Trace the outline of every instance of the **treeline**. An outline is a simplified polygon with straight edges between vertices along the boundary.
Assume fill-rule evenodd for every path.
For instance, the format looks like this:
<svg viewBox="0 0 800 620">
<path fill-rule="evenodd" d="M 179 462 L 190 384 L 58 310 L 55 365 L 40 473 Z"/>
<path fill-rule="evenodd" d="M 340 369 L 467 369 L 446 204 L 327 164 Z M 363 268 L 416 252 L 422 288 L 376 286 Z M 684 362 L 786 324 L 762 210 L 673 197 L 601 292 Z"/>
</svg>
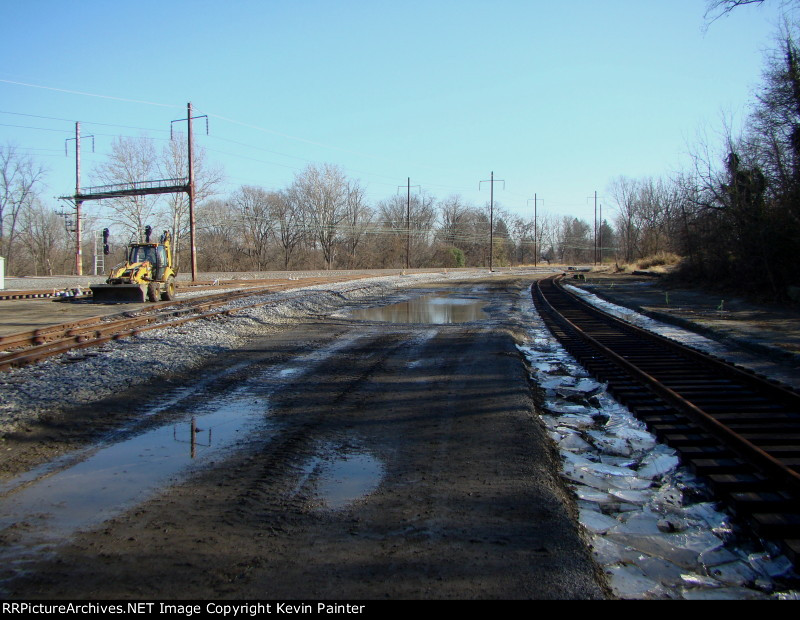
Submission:
<svg viewBox="0 0 800 620">
<path fill-rule="evenodd" d="M 797 295 L 794 289 L 800 282 L 798 271 L 800 251 L 800 50 L 788 27 L 767 63 L 763 81 L 751 113 L 740 136 L 729 135 L 724 145 L 724 158 L 719 155 L 713 167 L 708 156 L 698 156 L 693 174 L 686 179 L 686 198 L 693 207 L 692 218 L 688 221 L 685 248 L 687 273 L 703 279 L 731 283 L 778 298 Z"/>
<path fill-rule="evenodd" d="M 632 263 L 644 257 L 667 253 L 683 257 L 680 273 L 686 278 L 742 290 L 774 300 L 798 295 L 800 243 L 800 53 L 791 27 L 787 26 L 765 65 L 764 78 L 741 131 L 727 130 L 719 144 L 697 143 L 688 169 L 665 178 L 616 178 L 608 186 L 599 223 L 541 212 L 523 217 L 495 204 L 492 257 L 495 267 L 542 263 Z M 489 264 L 489 206 L 471 204 L 458 195 L 439 197 L 419 193 L 394 195 L 370 204 L 363 185 L 335 165 L 311 165 L 296 174 L 292 183 L 282 189 L 245 185 L 225 197 L 218 193 L 223 173 L 208 165 L 201 149 L 195 158 L 198 193 L 196 240 L 198 268 L 202 271 L 243 271 L 360 268 L 485 267 Z M 7 271 L 11 275 L 69 273 L 74 271 L 74 238 L 68 222 L 42 201 L 38 191 L 46 171 L 13 146 L 0 147 L 0 256 L 5 256 Z M 188 271 L 188 206 L 183 195 L 103 202 L 103 217 L 84 221 L 84 274 L 92 271 L 93 238 L 105 225 L 113 228 L 115 253 L 106 260 L 106 267 L 120 258 L 124 245 L 141 237 L 145 225 L 170 230 L 177 243 L 180 271 Z M 187 164 L 182 139 L 171 142 L 159 152 L 147 138 L 119 138 L 107 162 L 94 172 L 98 185 L 183 176 Z"/>
<path fill-rule="evenodd" d="M 393 195 L 372 205 L 367 199 L 364 186 L 335 165 L 310 165 L 297 174 L 290 186 L 279 189 L 245 185 L 226 197 L 215 192 L 223 177 L 220 171 L 206 166 L 204 153 L 199 149 L 194 159 L 197 182 L 196 236 L 197 264 L 200 271 L 245 271 L 372 268 L 489 267 L 489 205 L 476 206 L 455 195 L 440 199 L 427 194 Z M 0 148 L 1 161 L 22 171 L 17 183 L 8 185 L 0 220 L 5 221 L 2 249 L 9 275 L 43 275 L 75 272 L 75 214 L 58 214 L 41 200 L 37 192 L 46 171 L 11 146 Z M 605 250 L 596 252 L 594 225 L 578 218 L 541 213 L 524 218 L 494 204 L 492 262 L 497 267 L 539 263 L 592 263 L 596 258 L 615 259 L 616 233 L 607 220 L 597 230 Z M 179 270 L 189 271 L 189 206 L 183 194 L 106 200 L 89 210 L 83 224 L 83 273 L 92 273 L 95 255 L 102 254 L 101 230 L 108 225 L 112 231 L 112 255 L 103 257 L 106 270 L 123 259 L 126 244 L 143 238 L 145 226 L 172 231 Z M 186 168 L 180 140 L 158 153 L 148 138 L 118 138 L 107 161 L 96 170 L 93 178 L 97 184 L 129 183 L 150 178 L 175 178 Z"/>
<path fill-rule="evenodd" d="M 209 200 L 200 207 L 198 218 L 198 269 L 205 271 L 237 270 L 242 271 L 301 269 L 328 269 L 454 267 L 488 267 L 490 207 L 472 205 L 456 194 L 440 199 L 427 194 L 395 195 L 373 204 L 366 202 L 364 189 L 359 182 L 347 178 L 341 169 L 331 165 L 311 165 L 297 175 L 289 187 L 277 190 L 245 185 L 226 199 Z M 588 223 L 571 217 L 556 218 L 546 214 L 523 218 L 495 204 L 492 263 L 496 266 L 557 262 L 592 262 L 594 255 L 594 231 Z M 607 223 L 609 241 L 613 242 L 613 233 Z"/>
<path fill-rule="evenodd" d="M 741 130 L 736 135 L 729 127 L 719 145 L 704 143 L 695 146 L 690 169 L 662 180 L 618 178 L 608 188 L 615 204 L 619 255 L 627 261 L 661 251 L 675 252 L 683 257 L 679 274 L 687 279 L 733 289 L 768 299 L 798 299 L 800 242 L 800 50 L 788 26 L 767 62 L 762 84 Z"/>
</svg>

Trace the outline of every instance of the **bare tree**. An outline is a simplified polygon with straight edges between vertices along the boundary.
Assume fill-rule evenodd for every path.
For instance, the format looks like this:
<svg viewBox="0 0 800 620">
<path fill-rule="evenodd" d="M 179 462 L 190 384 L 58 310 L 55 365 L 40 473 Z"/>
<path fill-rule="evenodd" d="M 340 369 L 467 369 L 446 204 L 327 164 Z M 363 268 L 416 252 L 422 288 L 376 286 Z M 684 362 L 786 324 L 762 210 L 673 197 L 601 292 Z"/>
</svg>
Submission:
<svg viewBox="0 0 800 620">
<path fill-rule="evenodd" d="M 157 154 L 152 140 L 146 137 L 134 138 L 120 137 L 113 140 L 111 153 L 107 161 L 96 168 L 94 175 L 102 184 L 111 185 L 157 180 L 159 175 Z M 122 227 L 132 238 L 141 239 L 145 228 L 149 224 L 155 229 L 159 228 L 163 223 L 157 210 L 157 196 L 146 195 L 111 199 L 105 203 L 111 208 L 111 220 Z"/>
<path fill-rule="evenodd" d="M 242 186 L 231 198 L 229 202 L 235 215 L 238 219 L 245 253 L 251 258 L 251 267 L 257 271 L 264 270 L 268 264 L 272 238 L 274 233 L 274 226 L 271 217 L 271 205 L 274 201 L 274 194 L 259 187 L 249 186 Z"/>
<path fill-rule="evenodd" d="M 326 163 L 321 168 L 310 164 L 304 171 L 297 175 L 290 189 L 306 214 L 306 221 L 314 238 L 319 244 L 322 251 L 326 269 L 332 269 L 335 257 L 335 251 L 341 235 L 340 227 L 347 217 L 348 201 L 352 192 L 358 191 L 358 184 L 349 182 L 341 168 Z"/>
<path fill-rule="evenodd" d="M 637 236 L 636 257 L 651 256 L 672 250 L 675 246 L 676 241 L 672 234 L 674 230 L 677 216 L 679 198 L 675 185 L 662 179 L 644 178 L 637 183 L 633 226 Z"/>
<path fill-rule="evenodd" d="M 615 201 L 618 213 L 616 220 L 618 225 L 616 227 L 622 247 L 625 262 L 632 262 L 638 241 L 638 231 L 636 224 L 638 213 L 637 188 L 637 181 L 628 177 L 620 176 L 612 181 L 609 190 L 611 195 Z"/>
<path fill-rule="evenodd" d="M 282 250 L 283 258 L 283 269 L 289 269 L 291 259 L 295 250 L 305 238 L 306 233 L 301 205 L 295 194 L 288 190 L 272 194 L 270 201 L 270 215 L 273 222 L 273 235 Z"/>
<path fill-rule="evenodd" d="M 760 5 L 764 4 L 765 0 L 707 0 L 706 10 L 704 16 L 707 28 L 714 22 L 719 19 L 730 14 L 736 9 L 743 6 L 752 5 Z M 799 0 L 775 0 L 783 9 L 793 4 L 797 4 Z"/>
<path fill-rule="evenodd" d="M 45 172 L 43 167 L 35 163 L 27 156 L 19 154 L 15 146 L 9 145 L 4 147 L 0 146 L 0 256 L 6 257 L 7 267 L 12 263 L 14 242 L 18 233 L 18 224 L 25 209 L 30 208 L 36 198 L 36 189 L 41 182 Z"/>
<path fill-rule="evenodd" d="M 705 14 L 706 18 L 717 19 L 723 15 L 729 14 L 732 11 L 738 7 L 747 5 L 758 4 L 762 4 L 765 0 L 708 0 Z"/>
<path fill-rule="evenodd" d="M 511 236 L 505 221 L 509 216 L 497 203 L 494 208 L 495 212 L 494 227 L 492 238 L 493 264 L 497 266 L 507 266 L 510 264 L 512 251 Z"/>
<path fill-rule="evenodd" d="M 534 226 L 533 217 L 527 220 L 518 216 L 510 216 L 510 225 L 509 229 L 510 235 L 510 239 L 513 244 L 515 250 L 514 254 L 516 263 L 520 264 L 525 263 L 528 258 L 532 261 Z"/>
<path fill-rule="evenodd" d="M 463 202 L 461 196 L 454 195 L 447 198 L 439 203 L 439 212 L 440 226 L 437 234 L 439 239 L 445 243 L 456 247 L 460 247 L 460 243 L 463 239 L 468 221 L 470 212 L 473 208 Z"/>
<path fill-rule="evenodd" d="M 217 199 L 212 199 L 199 204 L 197 216 L 198 224 L 197 230 L 198 268 L 202 271 L 236 271 L 250 268 L 249 260 L 244 250 L 244 242 L 240 219 L 235 215 L 229 202 Z"/>
<path fill-rule="evenodd" d="M 385 263 L 400 267 L 406 265 L 406 254 L 408 253 L 410 266 L 423 264 L 429 258 L 435 218 L 434 200 L 429 196 L 416 194 L 409 199 L 406 195 L 396 195 L 379 203 L 378 207 L 381 230 L 388 237 L 384 244 Z"/>
<path fill-rule="evenodd" d="M 589 224 L 583 220 L 570 216 L 562 216 L 557 229 L 558 239 L 558 254 L 561 262 L 590 262 L 593 249 L 591 234 L 592 230 Z"/>
<path fill-rule="evenodd" d="M 365 191 L 359 184 L 350 182 L 348 190 L 342 243 L 347 255 L 348 264 L 351 269 L 357 265 L 357 251 L 373 222 L 374 212 L 365 201 Z"/>
<path fill-rule="evenodd" d="M 23 212 L 21 223 L 22 232 L 21 236 L 31 259 L 34 275 L 45 274 L 50 275 L 58 271 L 64 258 L 71 253 L 67 250 L 68 242 L 63 220 L 54 212 L 37 199 Z"/>
<path fill-rule="evenodd" d="M 712 23 L 723 17 L 728 15 L 738 8 L 749 5 L 760 5 L 764 4 L 766 0 L 707 0 L 706 9 L 704 16 L 706 23 L 704 28 L 708 29 Z M 794 5 L 800 5 L 800 0 L 774 0 L 774 4 L 776 4 L 784 10 Z"/>
<path fill-rule="evenodd" d="M 165 194 L 166 216 L 170 224 L 176 267 L 180 262 L 181 240 L 189 235 L 189 197 L 185 192 Z M 205 150 L 195 145 L 193 152 L 193 162 L 195 186 L 194 198 L 196 206 L 214 195 L 217 187 L 224 177 L 221 168 L 208 166 Z M 166 179 L 175 179 L 188 177 L 188 145 L 181 133 L 176 133 L 175 139 L 169 141 L 162 151 L 158 164 L 159 176 Z"/>
</svg>

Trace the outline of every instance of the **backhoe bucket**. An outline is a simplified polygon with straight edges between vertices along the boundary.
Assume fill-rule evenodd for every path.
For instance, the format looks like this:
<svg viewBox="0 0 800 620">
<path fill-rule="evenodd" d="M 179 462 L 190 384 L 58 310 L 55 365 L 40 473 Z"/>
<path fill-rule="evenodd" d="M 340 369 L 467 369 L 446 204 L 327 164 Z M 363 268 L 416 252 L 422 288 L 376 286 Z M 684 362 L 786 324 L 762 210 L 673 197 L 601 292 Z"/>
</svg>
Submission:
<svg viewBox="0 0 800 620">
<path fill-rule="evenodd" d="M 94 303 L 145 303 L 147 299 L 147 285 L 125 284 L 98 284 L 90 286 L 92 293 L 92 298 Z"/>
</svg>

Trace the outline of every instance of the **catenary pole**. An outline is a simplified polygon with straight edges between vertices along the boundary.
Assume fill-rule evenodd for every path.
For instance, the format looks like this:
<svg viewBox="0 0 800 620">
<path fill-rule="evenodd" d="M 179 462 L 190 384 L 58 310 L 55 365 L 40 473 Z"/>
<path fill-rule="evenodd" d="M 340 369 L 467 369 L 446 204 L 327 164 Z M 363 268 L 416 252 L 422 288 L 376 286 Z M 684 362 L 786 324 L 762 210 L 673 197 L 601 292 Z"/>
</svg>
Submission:
<svg viewBox="0 0 800 620">
<path fill-rule="evenodd" d="M 193 137 L 192 114 L 192 105 L 190 101 L 187 105 L 188 153 L 188 181 L 190 237 L 190 253 L 192 281 L 196 281 L 197 277 L 196 248 L 194 203 L 195 191 L 195 186 L 193 160 Z"/>
<path fill-rule="evenodd" d="M 82 201 L 76 198 L 75 202 L 76 208 L 76 245 L 75 268 L 76 275 L 81 276 L 82 275 Z M 80 193 L 81 180 L 80 167 L 80 150 L 81 146 L 80 137 L 80 122 L 77 120 L 75 129 L 76 149 L 76 188 L 75 193 L 77 197 Z"/>
<path fill-rule="evenodd" d="M 495 180 L 493 170 L 490 176 L 490 180 L 486 180 L 479 182 L 479 190 L 481 183 L 488 182 L 490 183 L 490 214 L 489 237 L 489 271 L 493 273 L 493 190 L 495 182 L 503 182 L 505 188 L 505 180 Z"/>
</svg>

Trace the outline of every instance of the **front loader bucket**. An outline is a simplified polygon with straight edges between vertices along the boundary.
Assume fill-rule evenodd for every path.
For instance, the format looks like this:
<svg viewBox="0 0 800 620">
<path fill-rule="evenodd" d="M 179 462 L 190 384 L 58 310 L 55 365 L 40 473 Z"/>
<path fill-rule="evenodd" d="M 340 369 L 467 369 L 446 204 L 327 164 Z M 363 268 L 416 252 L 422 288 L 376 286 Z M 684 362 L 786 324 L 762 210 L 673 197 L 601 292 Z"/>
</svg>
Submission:
<svg viewBox="0 0 800 620">
<path fill-rule="evenodd" d="M 147 296 L 147 285 L 125 284 L 98 284 L 90 286 L 92 293 L 92 299 L 94 303 L 145 303 Z"/>
</svg>

